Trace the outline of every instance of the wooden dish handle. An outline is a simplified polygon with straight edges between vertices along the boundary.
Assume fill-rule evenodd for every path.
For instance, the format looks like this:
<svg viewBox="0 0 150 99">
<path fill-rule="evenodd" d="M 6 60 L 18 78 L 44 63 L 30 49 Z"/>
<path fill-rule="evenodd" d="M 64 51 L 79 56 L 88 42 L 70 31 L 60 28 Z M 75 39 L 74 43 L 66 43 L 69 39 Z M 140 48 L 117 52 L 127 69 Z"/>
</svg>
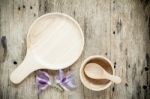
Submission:
<svg viewBox="0 0 150 99">
<path fill-rule="evenodd" d="M 25 58 L 21 64 L 19 65 L 21 66 L 19 66 L 12 72 L 10 76 L 10 80 L 15 84 L 17 84 L 21 82 L 30 74 L 34 71 L 35 71 L 42 68 L 42 66 L 37 63 L 34 59 L 33 57 L 32 59 L 31 53 L 29 54 L 28 52 Z"/>
</svg>

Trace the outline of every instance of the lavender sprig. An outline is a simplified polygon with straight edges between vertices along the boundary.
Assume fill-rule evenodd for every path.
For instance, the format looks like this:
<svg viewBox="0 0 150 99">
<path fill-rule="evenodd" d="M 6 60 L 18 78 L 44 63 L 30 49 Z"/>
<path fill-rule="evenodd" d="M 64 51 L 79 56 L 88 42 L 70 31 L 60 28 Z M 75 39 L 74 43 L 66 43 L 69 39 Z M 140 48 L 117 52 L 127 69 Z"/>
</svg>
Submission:
<svg viewBox="0 0 150 99">
<path fill-rule="evenodd" d="M 59 70 L 59 71 L 55 78 L 56 83 L 60 85 L 63 89 L 69 91 L 67 90 L 71 90 L 75 88 L 76 88 L 76 86 L 72 73 L 70 72 L 65 75 L 63 71 L 61 70 Z"/>
<path fill-rule="evenodd" d="M 68 91 L 73 89 L 77 87 L 76 86 L 72 73 L 70 72 L 65 75 L 63 71 L 61 70 L 60 69 L 57 75 L 56 75 L 54 80 L 56 81 L 52 82 L 52 77 L 50 76 L 49 75 L 47 72 L 39 70 L 37 73 L 36 79 L 36 83 L 38 87 L 39 91 L 39 93 L 43 90 L 47 89 L 49 85 L 50 86 L 58 89 L 61 91 L 65 91 L 64 90 Z"/>
<path fill-rule="evenodd" d="M 44 89 L 48 88 L 48 86 L 52 84 L 51 82 L 51 78 L 48 74 L 47 72 L 39 70 L 38 72 L 37 70 L 36 83 L 40 92 L 43 90 L 46 90 Z"/>
</svg>

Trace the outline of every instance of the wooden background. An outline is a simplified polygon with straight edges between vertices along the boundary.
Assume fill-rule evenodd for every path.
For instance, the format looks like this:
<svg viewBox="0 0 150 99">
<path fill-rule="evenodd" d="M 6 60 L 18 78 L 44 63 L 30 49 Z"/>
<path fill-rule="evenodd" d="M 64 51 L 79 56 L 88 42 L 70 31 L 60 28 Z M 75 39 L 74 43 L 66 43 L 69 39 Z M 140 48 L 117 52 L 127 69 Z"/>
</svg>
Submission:
<svg viewBox="0 0 150 99">
<path fill-rule="evenodd" d="M 0 47 L 0 99 L 150 99 L 150 0 L 0 0 L 0 40 L 1 38 Z M 57 91 L 53 88 L 49 88 L 42 93 L 38 97 L 37 93 L 37 89 L 35 86 L 35 73 L 29 76 L 24 82 L 19 85 L 14 85 L 10 82 L 9 77 L 10 73 L 22 62 L 26 53 L 26 37 L 28 29 L 32 22 L 38 17 L 44 14 L 51 12 L 60 12 L 65 13 L 71 16 L 77 20 L 81 26 L 84 32 L 85 38 L 85 46 L 84 51 L 82 55 L 76 63 L 72 66 L 72 70 L 74 70 L 77 83 L 78 83 L 78 88 L 70 93 L 62 92 Z M 103 91 L 99 92 L 94 92 L 84 87 L 81 83 L 79 79 L 79 69 L 81 64 L 84 59 L 91 55 L 95 55 L 96 54 L 103 55 L 110 59 L 114 64 L 116 74 L 122 77 L 122 83 L 118 85 L 113 84 L 107 89 Z"/>
</svg>

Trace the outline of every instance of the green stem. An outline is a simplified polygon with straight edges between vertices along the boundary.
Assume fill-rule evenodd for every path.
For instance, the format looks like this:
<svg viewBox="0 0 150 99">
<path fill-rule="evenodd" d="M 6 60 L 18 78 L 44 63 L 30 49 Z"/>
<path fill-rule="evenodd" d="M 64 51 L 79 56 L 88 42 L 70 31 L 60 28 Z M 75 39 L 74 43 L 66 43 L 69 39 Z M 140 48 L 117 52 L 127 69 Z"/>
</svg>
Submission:
<svg viewBox="0 0 150 99">
<path fill-rule="evenodd" d="M 57 83 L 53 84 L 52 83 L 52 87 L 53 87 L 63 92 L 65 90 Z"/>
</svg>

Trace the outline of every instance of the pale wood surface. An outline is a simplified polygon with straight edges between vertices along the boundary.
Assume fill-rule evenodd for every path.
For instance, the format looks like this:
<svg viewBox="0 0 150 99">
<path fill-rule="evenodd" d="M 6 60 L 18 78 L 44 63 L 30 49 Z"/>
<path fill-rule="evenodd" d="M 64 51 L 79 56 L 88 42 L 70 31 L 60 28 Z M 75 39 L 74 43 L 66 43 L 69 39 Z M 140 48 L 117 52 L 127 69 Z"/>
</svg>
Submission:
<svg viewBox="0 0 150 99">
<path fill-rule="evenodd" d="M 0 99 L 150 99 L 150 0 L 0 0 L 0 37 L 1 35 L 0 51 Z M 37 94 L 37 89 L 35 86 L 35 74 L 30 75 L 24 82 L 17 86 L 12 84 L 9 79 L 10 74 L 22 61 L 26 53 L 26 37 L 28 29 L 31 24 L 37 17 L 49 12 L 57 12 L 55 11 L 65 13 L 71 16 L 77 20 L 81 26 L 84 32 L 85 38 L 85 46 L 84 51 L 82 55 L 78 61 L 73 65 L 71 69 L 74 70 L 77 83 L 78 83 L 78 88 L 71 93 L 63 93 L 51 88 L 48 89 L 39 96 Z M 111 60 L 114 64 L 116 74 L 122 77 L 122 82 L 119 86 L 114 84 L 109 88 L 100 92 L 94 92 L 89 90 L 82 85 L 79 79 L 79 69 L 81 64 L 83 60 L 89 56 L 95 54 L 104 55 Z"/>
</svg>

